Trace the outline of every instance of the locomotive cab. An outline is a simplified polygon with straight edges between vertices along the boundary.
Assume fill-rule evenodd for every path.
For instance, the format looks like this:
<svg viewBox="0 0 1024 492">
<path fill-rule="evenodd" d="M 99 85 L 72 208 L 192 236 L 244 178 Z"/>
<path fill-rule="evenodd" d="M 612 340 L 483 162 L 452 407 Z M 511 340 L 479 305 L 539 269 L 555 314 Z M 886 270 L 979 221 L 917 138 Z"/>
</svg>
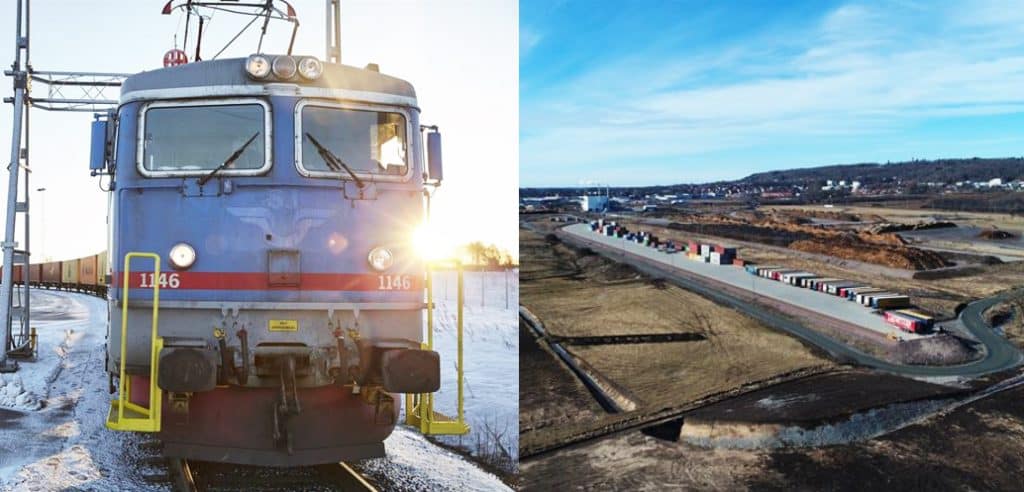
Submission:
<svg viewBox="0 0 1024 492">
<path fill-rule="evenodd" d="M 421 127 L 415 93 L 410 83 L 367 69 L 323 63 L 312 57 L 257 55 L 246 58 L 206 61 L 141 73 L 125 79 L 118 111 L 93 122 L 92 173 L 109 177 L 109 230 L 110 274 L 107 370 L 119 380 L 120 396 L 134 412 L 153 417 L 168 456 L 265 465 L 299 465 L 378 456 L 399 415 L 396 393 L 432 393 L 440 387 L 440 356 L 423 346 L 425 264 L 412 246 L 413 230 L 424 220 L 424 188 L 441 180 L 440 135 L 435 127 Z M 148 395 L 131 392 L 131 387 L 152 389 Z"/>
</svg>

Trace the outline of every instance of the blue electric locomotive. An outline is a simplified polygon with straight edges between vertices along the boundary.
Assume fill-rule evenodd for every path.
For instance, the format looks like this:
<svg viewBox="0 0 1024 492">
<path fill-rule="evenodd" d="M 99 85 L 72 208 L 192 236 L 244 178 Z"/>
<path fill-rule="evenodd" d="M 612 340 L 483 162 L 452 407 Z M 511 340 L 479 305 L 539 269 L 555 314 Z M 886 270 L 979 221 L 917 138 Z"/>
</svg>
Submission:
<svg viewBox="0 0 1024 492">
<path fill-rule="evenodd" d="M 396 393 L 427 394 L 439 388 L 439 355 L 423 348 L 424 266 L 411 245 L 412 231 L 424 219 L 425 187 L 441 181 L 440 137 L 435 128 L 421 127 L 414 88 L 403 80 L 381 74 L 373 64 L 364 69 L 321 62 L 311 57 L 254 55 L 247 58 L 206 61 L 141 73 L 125 79 L 117 112 L 93 123 L 92 172 L 109 176 L 110 314 L 107 369 L 120 388 L 107 423 L 113 429 L 158 432 L 169 457 L 278 466 L 302 465 L 381 456 L 399 413 Z"/>
</svg>

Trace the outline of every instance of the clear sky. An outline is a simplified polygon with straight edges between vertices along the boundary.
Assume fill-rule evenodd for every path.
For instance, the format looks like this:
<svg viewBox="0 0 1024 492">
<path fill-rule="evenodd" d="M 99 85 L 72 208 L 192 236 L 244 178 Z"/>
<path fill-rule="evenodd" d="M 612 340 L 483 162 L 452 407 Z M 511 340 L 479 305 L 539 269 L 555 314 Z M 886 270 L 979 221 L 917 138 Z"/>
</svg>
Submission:
<svg viewBox="0 0 1024 492">
<path fill-rule="evenodd" d="M 592 0 L 523 0 L 520 6 L 520 166 L 521 186 L 562 186 L 593 182 L 627 185 L 701 182 L 742 177 L 757 171 L 842 163 L 899 161 L 916 158 L 1024 156 L 1024 1 L 911 1 L 856 3 L 815 0 L 780 2 L 655 1 L 630 3 Z"/>
<path fill-rule="evenodd" d="M 432 212 L 438 239 L 445 247 L 478 239 L 514 251 L 519 250 L 516 220 L 518 141 L 518 11 L 516 1 L 447 0 L 424 2 L 413 0 L 342 0 L 342 61 L 352 66 L 379 63 L 382 72 L 409 80 L 416 88 L 424 123 L 440 125 L 444 137 L 445 181 L 436 195 Z M 163 53 L 183 38 L 184 15 L 160 16 L 164 1 L 37 0 L 32 3 L 32 63 L 37 70 L 116 72 L 132 73 L 161 67 Z M 105 247 L 106 198 L 88 172 L 89 115 L 32 110 L 32 190 L 44 186 L 48 191 L 33 194 L 33 261 L 45 255 L 56 260 L 96 253 Z M 301 25 L 294 53 L 324 57 L 324 0 L 293 0 Z M 249 19 L 218 13 L 211 19 L 203 45 L 207 59 Z M 15 2 L 5 2 L 0 9 L 0 64 L 7 68 L 14 57 Z M 272 22 L 263 51 L 282 54 L 287 48 L 290 24 Z M 0 105 L 0 149 L 5 169 L 10 150 L 11 104 Z M 220 57 L 246 56 L 255 51 L 257 29 L 252 29 Z M 0 91 L 5 98 L 11 96 L 10 78 L 4 77 Z M 7 176 L 4 172 L 1 189 L 6 190 Z"/>
</svg>

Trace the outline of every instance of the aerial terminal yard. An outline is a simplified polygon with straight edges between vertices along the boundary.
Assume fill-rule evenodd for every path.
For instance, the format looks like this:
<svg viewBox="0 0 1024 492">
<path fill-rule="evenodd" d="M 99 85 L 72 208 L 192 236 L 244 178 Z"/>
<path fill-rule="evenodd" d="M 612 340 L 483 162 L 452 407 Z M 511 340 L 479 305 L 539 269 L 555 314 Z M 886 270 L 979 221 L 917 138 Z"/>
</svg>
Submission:
<svg viewBox="0 0 1024 492">
<path fill-rule="evenodd" d="M 521 365 L 524 392 L 520 402 L 523 485 L 561 483 L 628 486 L 649 481 L 652 474 L 667 485 L 708 486 L 672 463 L 685 462 L 712 483 L 742 484 L 764 472 L 768 486 L 776 476 L 794 473 L 797 460 L 814 455 L 819 444 L 834 444 L 830 456 L 847 460 L 864 453 L 867 440 L 891 434 L 893 442 L 916 442 L 924 432 L 940 432 L 932 416 L 986 397 L 1003 406 L 1022 381 L 1016 374 L 1021 360 L 1013 313 L 1024 270 L 1018 262 L 986 265 L 967 257 L 921 270 L 870 261 L 879 258 L 932 258 L 895 246 L 876 257 L 846 258 L 709 233 L 722 231 L 700 221 L 708 212 L 697 211 L 683 220 L 658 214 L 525 214 L 521 216 L 521 251 L 524 266 L 521 289 Z M 979 438 L 987 453 L 1004 453 L 1020 447 L 999 448 Z M 910 433 L 898 429 L 924 418 L 926 428 Z M 992 318 L 1007 330 L 1005 338 L 985 323 Z M 773 461 L 768 457 L 784 454 L 789 461 Z"/>
</svg>

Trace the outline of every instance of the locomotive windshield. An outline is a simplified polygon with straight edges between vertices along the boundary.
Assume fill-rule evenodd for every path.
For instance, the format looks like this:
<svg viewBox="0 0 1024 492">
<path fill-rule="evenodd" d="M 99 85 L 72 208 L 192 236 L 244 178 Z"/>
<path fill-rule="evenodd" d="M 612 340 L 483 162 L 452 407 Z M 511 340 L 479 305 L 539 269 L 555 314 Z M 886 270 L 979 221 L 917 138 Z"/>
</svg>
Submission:
<svg viewBox="0 0 1024 492">
<path fill-rule="evenodd" d="M 310 135 L 356 173 L 367 174 L 403 175 L 407 172 L 406 118 L 399 113 L 349 109 L 334 107 L 307 105 L 301 109 L 301 133 Z M 310 138 L 302 138 L 302 169 L 312 174 L 346 175 L 346 170 L 333 170 L 325 160 L 318 157 L 318 149 Z"/>
<path fill-rule="evenodd" d="M 250 174 L 263 168 L 267 163 L 266 155 L 265 108 L 259 104 L 171 106 L 156 106 L 148 108 L 144 114 L 143 162 L 142 167 L 145 171 L 160 173 L 205 173 L 217 168 L 238 149 L 257 133 L 257 137 L 222 174 L 248 170 Z"/>
</svg>

